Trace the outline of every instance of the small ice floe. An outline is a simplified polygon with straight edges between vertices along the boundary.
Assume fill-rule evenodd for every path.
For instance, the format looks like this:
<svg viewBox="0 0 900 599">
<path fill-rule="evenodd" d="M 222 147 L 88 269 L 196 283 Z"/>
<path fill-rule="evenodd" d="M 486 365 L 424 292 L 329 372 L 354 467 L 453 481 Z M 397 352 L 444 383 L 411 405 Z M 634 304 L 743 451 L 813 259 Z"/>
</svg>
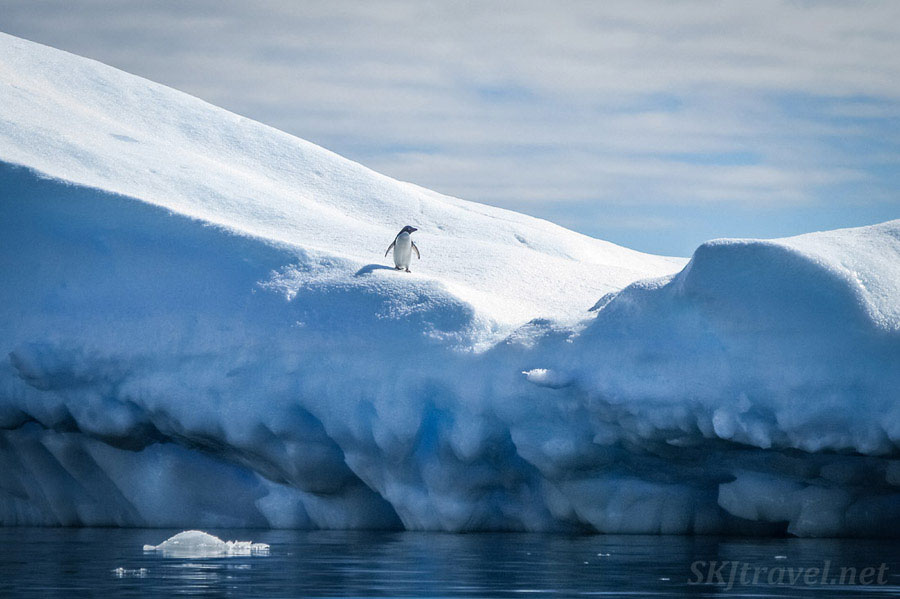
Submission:
<svg viewBox="0 0 900 599">
<path fill-rule="evenodd" d="M 117 578 L 127 578 L 131 577 L 138 578 L 145 578 L 149 572 L 146 568 L 130 569 L 119 567 L 112 571 L 114 576 Z"/>
<path fill-rule="evenodd" d="M 269 551 L 269 545 L 264 543 L 254 543 L 250 541 L 224 541 L 203 531 L 192 530 L 179 533 L 175 535 L 158 545 L 143 545 L 144 552 L 159 552 L 165 557 L 201 558 L 208 557 L 221 557 L 259 555 L 267 555 Z"/>
<path fill-rule="evenodd" d="M 787 559 L 787 556 L 785 555 L 776 555 L 775 557 L 774 555 L 774 559 L 778 560 Z"/>
</svg>

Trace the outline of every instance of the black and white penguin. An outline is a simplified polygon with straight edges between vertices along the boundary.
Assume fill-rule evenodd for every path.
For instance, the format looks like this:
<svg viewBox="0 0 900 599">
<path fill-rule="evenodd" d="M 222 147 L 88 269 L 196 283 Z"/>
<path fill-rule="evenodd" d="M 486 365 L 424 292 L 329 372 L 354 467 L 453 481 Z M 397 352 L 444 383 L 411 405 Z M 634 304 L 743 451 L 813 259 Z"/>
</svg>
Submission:
<svg viewBox="0 0 900 599">
<path fill-rule="evenodd" d="M 409 266 L 412 253 L 415 252 L 417 259 L 420 259 L 420 254 L 418 248 L 411 239 L 410 234 L 418 230 L 411 226 L 405 226 L 397 235 L 385 252 L 385 258 L 393 247 L 393 256 L 395 265 L 395 269 L 410 272 Z"/>
</svg>

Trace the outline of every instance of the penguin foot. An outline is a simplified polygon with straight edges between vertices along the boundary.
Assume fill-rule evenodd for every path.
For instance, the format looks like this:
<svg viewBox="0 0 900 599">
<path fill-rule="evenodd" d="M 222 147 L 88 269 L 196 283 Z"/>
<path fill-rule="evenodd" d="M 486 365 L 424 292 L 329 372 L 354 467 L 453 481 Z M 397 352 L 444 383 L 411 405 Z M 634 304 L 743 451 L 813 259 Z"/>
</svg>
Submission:
<svg viewBox="0 0 900 599">
<path fill-rule="evenodd" d="M 398 266 L 395 266 L 395 270 L 402 270 L 402 268 Z"/>
<path fill-rule="evenodd" d="M 408 267 L 407 269 L 406 267 L 405 272 L 410 273 L 411 273 L 411 272 Z"/>
</svg>

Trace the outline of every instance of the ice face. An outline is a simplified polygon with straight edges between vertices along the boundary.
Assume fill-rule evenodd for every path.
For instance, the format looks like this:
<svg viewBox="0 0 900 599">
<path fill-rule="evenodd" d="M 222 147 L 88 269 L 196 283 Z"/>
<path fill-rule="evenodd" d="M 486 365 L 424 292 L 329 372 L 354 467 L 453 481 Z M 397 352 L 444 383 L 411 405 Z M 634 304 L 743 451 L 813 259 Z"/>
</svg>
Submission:
<svg viewBox="0 0 900 599">
<path fill-rule="evenodd" d="M 0 126 L 0 371 L 0 525 L 102 525 L 180 527 L 404 528 L 422 530 L 566 530 L 610 532 L 835 535 L 900 535 L 900 403 L 900 221 L 779 240 L 718 240 L 700 246 L 689 262 L 638 254 L 527 217 L 447 198 L 379 176 L 314 146 L 108 67 L 0 34 L 3 119 Z M 374 263 L 397 231 L 394 219 L 422 224 L 416 238 L 431 248 L 411 276 Z"/>
<path fill-rule="evenodd" d="M 269 545 L 264 543 L 253 543 L 249 541 L 224 541 L 203 531 L 189 530 L 177 534 L 157 545 L 144 545 L 143 550 L 147 552 L 160 552 L 164 557 L 187 558 L 205 558 L 256 555 L 266 555 L 269 551 Z"/>
</svg>

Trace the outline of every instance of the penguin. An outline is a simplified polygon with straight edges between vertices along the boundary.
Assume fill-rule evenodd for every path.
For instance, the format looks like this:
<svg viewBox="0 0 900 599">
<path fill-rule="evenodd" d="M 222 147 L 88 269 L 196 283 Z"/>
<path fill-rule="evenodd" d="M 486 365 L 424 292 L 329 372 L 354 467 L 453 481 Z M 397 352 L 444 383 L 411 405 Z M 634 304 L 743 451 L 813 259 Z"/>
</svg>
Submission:
<svg viewBox="0 0 900 599">
<path fill-rule="evenodd" d="M 405 270 L 408 274 L 410 271 L 409 266 L 411 259 L 411 254 L 414 252 L 417 258 L 420 259 L 420 254 L 418 249 L 414 242 L 410 239 L 410 234 L 418 230 L 416 228 L 407 225 L 400 231 L 385 252 L 385 258 L 393 247 L 393 256 L 396 270 Z"/>
</svg>

